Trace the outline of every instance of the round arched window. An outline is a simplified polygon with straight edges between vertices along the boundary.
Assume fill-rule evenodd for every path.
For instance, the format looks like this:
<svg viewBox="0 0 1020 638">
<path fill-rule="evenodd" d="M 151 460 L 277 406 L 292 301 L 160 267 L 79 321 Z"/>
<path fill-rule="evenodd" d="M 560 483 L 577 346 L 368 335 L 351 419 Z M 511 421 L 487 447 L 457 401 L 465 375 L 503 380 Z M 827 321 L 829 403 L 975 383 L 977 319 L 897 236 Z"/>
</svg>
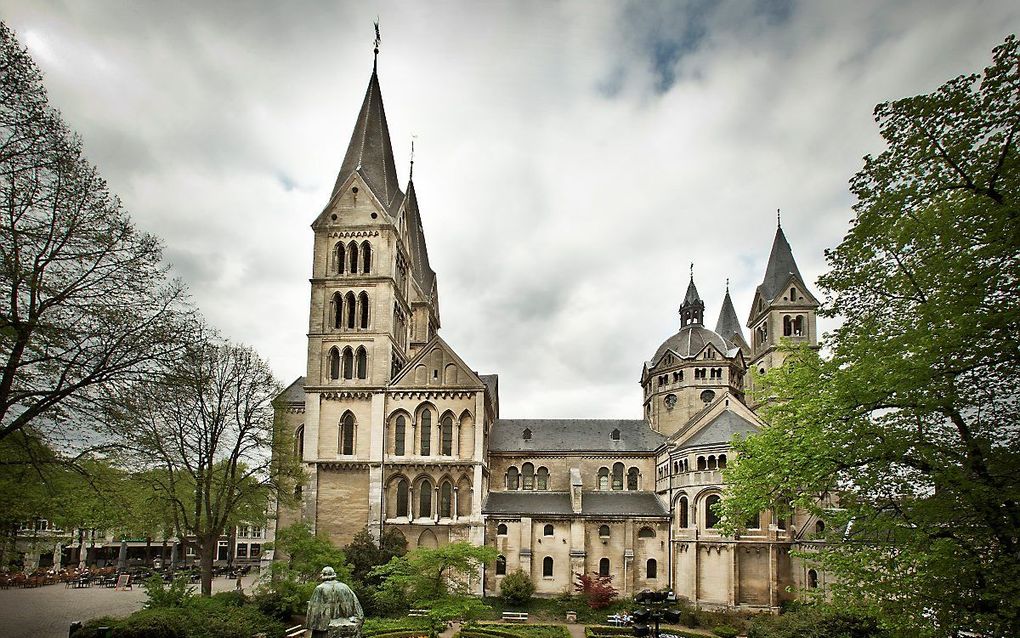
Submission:
<svg viewBox="0 0 1020 638">
<path fill-rule="evenodd" d="M 714 400 L 715 396 L 715 392 L 711 390 L 704 390 L 700 396 L 701 400 L 705 403 L 709 403 Z"/>
</svg>

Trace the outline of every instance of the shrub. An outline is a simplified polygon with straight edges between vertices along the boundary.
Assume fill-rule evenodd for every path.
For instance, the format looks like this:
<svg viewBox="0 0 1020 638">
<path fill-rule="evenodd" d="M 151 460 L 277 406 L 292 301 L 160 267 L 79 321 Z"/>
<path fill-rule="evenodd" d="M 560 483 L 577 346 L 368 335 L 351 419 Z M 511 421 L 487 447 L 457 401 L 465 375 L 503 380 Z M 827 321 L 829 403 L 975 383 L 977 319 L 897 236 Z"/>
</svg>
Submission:
<svg viewBox="0 0 1020 638">
<path fill-rule="evenodd" d="M 740 632 L 737 628 L 727 625 L 721 625 L 712 628 L 713 633 L 721 638 L 736 638 Z"/>
<path fill-rule="evenodd" d="M 749 638 L 886 638 L 890 635 L 880 625 L 876 618 L 866 613 L 851 609 L 839 609 L 826 605 L 810 606 L 806 605 L 798 609 L 778 616 L 759 617 L 754 620 L 748 633 Z"/>
<path fill-rule="evenodd" d="M 523 570 L 519 569 L 505 576 L 500 584 L 500 590 L 502 599 L 507 603 L 513 605 L 520 605 L 525 603 L 531 598 L 534 591 L 534 586 L 529 576 Z"/>
<path fill-rule="evenodd" d="M 591 609 L 603 609 L 611 604 L 618 594 L 617 590 L 611 584 L 612 576 L 602 576 L 594 573 L 590 574 L 575 573 L 576 580 L 575 585 L 575 591 L 579 592 L 585 601 Z"/>
<path fill-rule="evenodd" d="M 150 609 L 165 608 L 181 608 L 185 606 L 194 598 L 195 588 L 188 585 L 186 577 L 182 575 L 176 578 L 167 586 L 161 577 L 153 576 L 145 580 L 143 584 L 147 597 L 144 607 Z"/>
</svg>

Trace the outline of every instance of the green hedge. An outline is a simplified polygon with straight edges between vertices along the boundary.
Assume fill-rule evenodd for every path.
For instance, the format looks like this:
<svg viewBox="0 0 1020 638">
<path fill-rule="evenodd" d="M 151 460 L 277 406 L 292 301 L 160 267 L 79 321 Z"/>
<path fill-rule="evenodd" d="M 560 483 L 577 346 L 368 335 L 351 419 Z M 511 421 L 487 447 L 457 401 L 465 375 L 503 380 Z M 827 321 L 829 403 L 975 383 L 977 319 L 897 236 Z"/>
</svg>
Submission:
<svg viewBox="0 0 1020 638">
<path fill-rule="evenodd" d="M 626 627 L 594 625 L 585 627 L 585 634 L 586 638 L 615 638 L 626 635 L 628 636 L 633 635 L 633 628 Z M 660 627 L 660 634 L 669 634 L 677 636 L 681 638 L 708 638 L 707 634 L 693 632 L 670 627 Z"/>
<path fill-rule="evenodd" d="M 556 625 L 517 624 L 498 623 L 500 624 L 471 624 L 460 631 L 461 638 L 569 638 L 569 633 L 564 626 Z"/>
<path fill-rule="evenodd" d="M 283 624 L 262 614 L 251 605 L 241 607 L 220 604 L 207 600 L 196 605 L 180 608 L 145 609 L 121 619 L 101 618 L 90 621 L 84 628 L 75 632 L 72 638 L 100 638 L 98 628 L 104 626 L 112 628 L 113 638 L 249 638 L 256 633 L 264 632 L 271 638 L 282 638 L 285 631 Z"/>
<path fill-rule="evenodd" d="M 407 635 L 421 635 L 434 636 L 445 627 L 439 626 L 427 617 L 403 617 L 399 618 L 367 618 L 363 626 L 362 635 L 366 638 L 374 638 L 385 635 L 400 633 Z M 398 638 L 396 635 L 391 638 Z"/>
</svg>

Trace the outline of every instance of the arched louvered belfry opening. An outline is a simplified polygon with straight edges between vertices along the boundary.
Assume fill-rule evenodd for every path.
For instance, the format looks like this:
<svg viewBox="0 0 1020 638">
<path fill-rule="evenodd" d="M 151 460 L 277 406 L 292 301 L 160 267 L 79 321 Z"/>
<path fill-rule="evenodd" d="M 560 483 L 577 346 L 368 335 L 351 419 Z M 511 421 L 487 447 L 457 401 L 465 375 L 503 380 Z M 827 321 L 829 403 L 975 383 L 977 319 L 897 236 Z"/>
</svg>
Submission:
<svg viewBox="0 0 1020 638">
<path fill-rule="evenodd" d="M 371 246 L 367 240 L 361 244 L 362 272 L 366 274 L 371 273 L 372 259 L 372 251 Z"/>
<path fill-rule="evenodd" d="M 354 358 L 353 351 L 349 346 L 344 348 L 342 357 L 343 377 L 345 379 L 352 379 L 354 370 Z"/>
<path fill-rule="evenodd" d="M 343 298 L 340 292 L 335 292 L 332 296 L 331 300 L 330 317 L 331 326 L 336 329 L 342 328 L 343 324 Z"/>
<path fill-rule="evenodd" d="M 341 274 L 345 272 L 345 266 L 346 248 L 344 243 L 339 242 L 334 246 L 333 261 L 334 259 L 333 269 L 337 274 Z"/>
<path fill-rule="evenodd" d="M 344 298 L 344 309 L 346 317 L 346 327 L 349 329 L 355 329 L 356 313 L 356 304 L 353 292 L 348 292 Z"/>
<path fill-rule="evenodd" d="M 329 370 L 329 378 L 332 380 L 336 380 L 340 378 L 341 368 L 341 358 L 339 350 L 335 347 L 332 347 L 329 352 L 328 362 Z"/>
<path fill-rule="evenodd" d="M 358 247 L 357 243 L 352 241 L 348 247 L 349 265 L 349 273 L 357 273 L 359 264 L 358 253 Z"/>
<path fill-rule="evenodd" d="M 358 295 L 359 327 L 366 330 L 369 326 L 370 314 L 370 307 L 368 294 L 363 291 Z"/>
<path fill-rule="evenodd" d="M 358 379 L 367 379 L 367 351 L 363 346 L 359 346 L 356 353 L 356 375 Z"/>
<path fill-rule="evenodd" d="M 355 448 L 355 434 L 356 422 L 353 414 L 349 410 L 341 418 L 339 427 L 338 442 L 338 453 L 342 455 L 353 455 Z"/>
</svg>

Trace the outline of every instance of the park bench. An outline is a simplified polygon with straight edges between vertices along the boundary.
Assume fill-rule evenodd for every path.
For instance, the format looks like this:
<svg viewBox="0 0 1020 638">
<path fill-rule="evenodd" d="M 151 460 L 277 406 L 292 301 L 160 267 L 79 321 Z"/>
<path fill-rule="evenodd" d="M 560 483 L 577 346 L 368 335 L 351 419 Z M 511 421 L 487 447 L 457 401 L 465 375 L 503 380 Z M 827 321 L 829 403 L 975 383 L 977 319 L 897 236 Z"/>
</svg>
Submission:
<svg viewBox="0 0 1020 638">
<path fill-rule="evenodd" d="M 302 638 L 305 634 L 305 629 L 303 625 L 297 625 L 287 629 L 285 632 L 285 638 Z"/>
<path fill-rule="evenodd" d="M 521 622 L 525 623 L 528 622 L 528 613 L 524 612 L 512 612 L 506 611 L 502 613 L 502 620 L 505 622 Z"/>
<path fill-rule="evenodd" d="M 424 609 L 410 609 L 407 617 L 428 617 L 428 610 Z"/>
</svg>

